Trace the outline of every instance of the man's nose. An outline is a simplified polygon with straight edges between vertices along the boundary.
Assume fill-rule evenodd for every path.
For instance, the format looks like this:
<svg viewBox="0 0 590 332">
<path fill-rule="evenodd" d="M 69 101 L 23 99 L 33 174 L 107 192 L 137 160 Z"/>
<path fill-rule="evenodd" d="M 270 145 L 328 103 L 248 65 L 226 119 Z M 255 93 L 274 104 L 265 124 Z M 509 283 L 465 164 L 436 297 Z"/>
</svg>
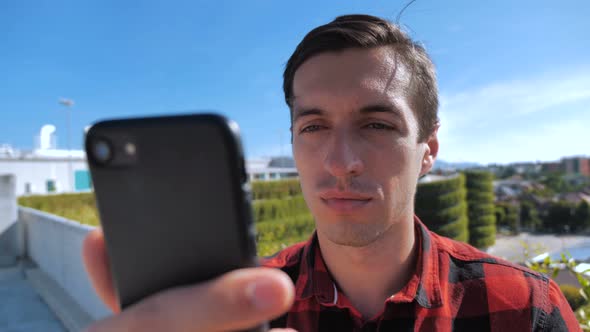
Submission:
<svg viewBox="0 0 590 332">
<path fill-rule="evenodd" d="M 364 164 L 361 158 L 359 149 L 356 145 L 353 137 L 346 133 L 335 133 L 327 140 L 325 147 L 325 152 L 324 167 L 333 177 L 349 177 L 356 176 L 362 173 L 364 169 Z"/>
</svg>

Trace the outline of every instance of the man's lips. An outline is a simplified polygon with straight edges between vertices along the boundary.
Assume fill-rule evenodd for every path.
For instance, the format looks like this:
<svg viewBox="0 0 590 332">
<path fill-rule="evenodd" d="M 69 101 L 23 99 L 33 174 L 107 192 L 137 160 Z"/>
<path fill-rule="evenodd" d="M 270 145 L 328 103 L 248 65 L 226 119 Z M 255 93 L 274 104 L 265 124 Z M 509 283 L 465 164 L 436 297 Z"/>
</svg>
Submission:
<svg viewBox="0 0 590 332">
<path fill-rule="evenodd" d="M 372 197 L 368 195 L 354 192 L 334 191 L 321 192 L 320 197 L 323 203 L 329 208 L 334 211 L 338 213 L 350 213 L 360 209 L 367 205 L 372 199 Z"/>
</svg>

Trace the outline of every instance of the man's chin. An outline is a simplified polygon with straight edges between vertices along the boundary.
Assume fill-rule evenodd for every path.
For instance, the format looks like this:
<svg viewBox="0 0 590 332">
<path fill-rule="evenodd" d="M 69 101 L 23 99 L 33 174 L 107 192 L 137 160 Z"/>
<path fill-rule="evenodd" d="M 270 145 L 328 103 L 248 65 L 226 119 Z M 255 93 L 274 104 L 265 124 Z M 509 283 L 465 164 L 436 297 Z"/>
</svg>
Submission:
<svg viewBox="0 0 590 332">
<path fill-rule="evenodd" d="M 332 243 L 343 246 L 358 247 L 358 248 L 368 246 L 376 241 L 385 233 L 386 229 L 381 225 L 381 227 L 376 227 L 376 225 L 356 224 L 350 224 L 346 225 L 331 225 L 331 227 L 326 227 L 317 230 Z"/>
</svg>

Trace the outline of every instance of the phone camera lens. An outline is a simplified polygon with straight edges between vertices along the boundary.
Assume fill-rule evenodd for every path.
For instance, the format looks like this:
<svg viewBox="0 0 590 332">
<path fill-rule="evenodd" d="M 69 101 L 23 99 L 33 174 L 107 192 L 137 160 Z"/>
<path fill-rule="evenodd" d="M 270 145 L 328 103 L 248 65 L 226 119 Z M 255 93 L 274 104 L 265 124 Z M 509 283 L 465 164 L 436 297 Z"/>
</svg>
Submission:
<svg viewBox="0 0 590 332">
<path fill-rule="evenodd" d="M 94 142 L 92 146 L 92 153 L 95 160 L 100 163 L 104 164 L 108 162 L 112 159 L 113 153 L 110 143 L 103 139 L 99 139 Z"/>
</svg>

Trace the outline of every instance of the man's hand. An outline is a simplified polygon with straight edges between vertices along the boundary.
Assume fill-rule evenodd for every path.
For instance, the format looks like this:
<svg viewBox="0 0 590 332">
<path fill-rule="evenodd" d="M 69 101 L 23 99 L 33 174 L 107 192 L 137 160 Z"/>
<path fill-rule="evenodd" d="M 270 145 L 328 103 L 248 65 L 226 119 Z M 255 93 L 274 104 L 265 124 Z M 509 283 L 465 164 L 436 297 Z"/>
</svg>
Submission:
<svg viewBox="0 0 590 332">
<path fill-rule="evenodd" d="M 258 325 L 262 322 L 278 317 L 289 309 L 294 300 L 294 287 L 289 277 L 280 270 L 260 267 L 236 270 L 209 281 L 195 285 L 175 288 L 164 291 L 149 297 L 127 308 L 121 312 L 119 308 L 109 267 L 103 235 L 98 229 L 89 233 L 84 242 L 82 254 L 86 268 L 96 292 L 105 304 L 116 314 L 90 326 L 87 331 L 104 331 L 224 331 L 244 329 Z"/>
</svg>

